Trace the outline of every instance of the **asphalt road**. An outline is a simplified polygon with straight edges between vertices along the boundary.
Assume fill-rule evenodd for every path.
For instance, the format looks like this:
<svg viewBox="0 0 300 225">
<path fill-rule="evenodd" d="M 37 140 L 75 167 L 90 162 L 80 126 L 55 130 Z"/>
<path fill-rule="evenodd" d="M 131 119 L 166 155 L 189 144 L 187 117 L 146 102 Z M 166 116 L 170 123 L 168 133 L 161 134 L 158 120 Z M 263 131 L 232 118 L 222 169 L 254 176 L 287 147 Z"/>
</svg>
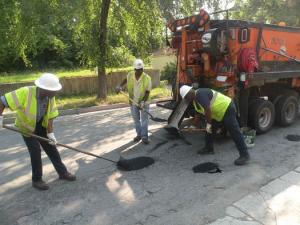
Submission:
<svg viewBox="0 0 300 225">
<path fill-rule="evenodd" d="M 4 129 L 0 129 L 0 225 L 7 225 L 19 224 L 24 225 L 61 225 L 66 224 L 81 225 L 202 225 L 210 223 L 225 216 L 225 209 L 232 204 L 250 193 L 254 192 L 267 183 L 294 169 L 300 165 L 300 143 L 287 141 L 284 137 L 288 134 L 300 134 L 300 119 L 292 127 L 284 128 L 274 127 L 271 132 L 257 137 L 255 147 L 250 149 L 251 161 L 249 165 L 240 167 L 234 166 L 233 161 L 238 155 L 234 145 L 230 138 L 217 140 L 215 145 L 216 155 L 200 156 L 196 154 L 197 150 L 203 146 L 203 133 L 185 134 L 186 141 L 173 138 L 162 129 L 163 125 L 151 122 L 150 127 L 150 145 L 134 144 L 132 140 L 135 134 L 128 108 L 61 117 L 55 121 L 55 131 L 58 141 L 117 161 L 120 154 L 127 158 L 142 156 L 147 156 L 155 158 L 155 164 L 147 168 L 137 171 L 126 172 L 118 171 L 115 164 L 66 149 L 59 148 L 63 160 L 70 172 L 77 174 L 77 182 L 59 181 L 57 175 L 45 154 L 43 152 L 44 180 L 49 182 L 50 190 L 42 192 L 31 188 L 31 172 L 30 159 L 26 148 L 20 135 Z M 202 162 L 218 162 L 223 173 L 209 174 L 196 174 L 192 172 L 192 167 Z M 152 108 L 154 116 L 168 117 L 169 111 Z"/>
</svg>

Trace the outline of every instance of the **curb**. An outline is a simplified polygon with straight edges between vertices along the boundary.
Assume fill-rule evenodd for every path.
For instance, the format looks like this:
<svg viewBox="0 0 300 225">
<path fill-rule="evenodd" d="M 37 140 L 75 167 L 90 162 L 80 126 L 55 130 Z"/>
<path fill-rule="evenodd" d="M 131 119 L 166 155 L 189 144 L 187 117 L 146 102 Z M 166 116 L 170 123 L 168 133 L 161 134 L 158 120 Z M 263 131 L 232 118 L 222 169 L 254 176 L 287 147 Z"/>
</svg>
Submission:
<svg viewBox="0 0 300 225">
<path fill-rule="evenodd" d="M 63 110 L 59 110 L 59 115 L 58 117 L 70 115 L 74 115 L 79 114 L 94 112 L 109 110 L 114 109 L 130 107 L 128 103 L 116 103 L 118 104 L 105 105 L 95 106 L 83 108 L 79 108 Z M 14 123 L 15 119 L 15 113 L 9 113 L 4 115 L 4 122 L 7 123 Z M 164 101 L 171 100 L 170 98 L 159 98 L 161 99 L 156 99 L 151 102 L 150 104 L 154 104 L 160 101 Z"/>
<path fill-rule="evenodd" d="M 108 110 L 113 109 L 129 107 L 129 104 L 127 103 L 121 103 L 117 104 L 107 105 L 95 106 L 83 108 L 79 108 L 63 110 L 59 110 L 59 117 L 62 116 L 78 114 L 93 112 Z"/>
</svg>

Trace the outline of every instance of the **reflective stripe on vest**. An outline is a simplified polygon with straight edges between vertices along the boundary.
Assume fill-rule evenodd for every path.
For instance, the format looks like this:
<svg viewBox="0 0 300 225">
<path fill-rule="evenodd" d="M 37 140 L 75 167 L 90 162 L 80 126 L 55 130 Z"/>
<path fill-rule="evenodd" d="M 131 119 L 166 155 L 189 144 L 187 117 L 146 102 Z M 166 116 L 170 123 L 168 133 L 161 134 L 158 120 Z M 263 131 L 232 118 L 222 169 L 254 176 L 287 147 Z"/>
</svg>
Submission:
<svg viewBox="0 0 300 225">
<path fill-rule="evenodd" d="M 53 113 L 57 110 L 54 106 L 54 102 L 52 101 L 50 101 L 50 113 Z"/>
<path fill-rule="evenodd" d="M 217 91 L 212 90 L 213 94 L 213 96 L 211 100 L 210 101 L 210 106 L 212 114 L 212 119 L 216 120 L 217 121 L 222 121 L 224 117 L 226 111 L 228 107 L 231 102 L 231 99 L 221 93 L 215 92 Z M 195 100 L 193 103 L 195 109 L 198 113 L 205 114 L 204 108 L 197 102 Z"/>
<path fill-rule="evenodd" d="M 29 87 L 28 97 L 27 99 L 27 103 L 26 107 L 25 112 L 26 117 L 31 118 L 29 119 L 34 120 L 36 119 L 36 115 L 32 114 L 31 114 L 30 110 L 32 102 L 33 88 L 34 87 Z"/>
<path fill-rule="evenodd" d="M 35 128 L 35 126 L 32 126 L 22 121 L 22 119 L 18 118 L 18 115 L 17 117 L 17 121 L 19 122 L 16 122 L 17 127 L 18 127 L 23 131 L 28 132 L 26 131 L 33 132 L 34 132 Z M 26 128 L 26 130 L 24 129 L 21 128 Z M 20 125 L 22 126 L 19 126 Z"/>
<path fill-rule="evenodd" d="M 13 91 L 12 93 L 11 91 L 12 98 L 14 102 L 16 107 L 18 108 L 22 107 L 21 106 L 17 97 L 16 92 L 17 91 Z"/>
</svg>

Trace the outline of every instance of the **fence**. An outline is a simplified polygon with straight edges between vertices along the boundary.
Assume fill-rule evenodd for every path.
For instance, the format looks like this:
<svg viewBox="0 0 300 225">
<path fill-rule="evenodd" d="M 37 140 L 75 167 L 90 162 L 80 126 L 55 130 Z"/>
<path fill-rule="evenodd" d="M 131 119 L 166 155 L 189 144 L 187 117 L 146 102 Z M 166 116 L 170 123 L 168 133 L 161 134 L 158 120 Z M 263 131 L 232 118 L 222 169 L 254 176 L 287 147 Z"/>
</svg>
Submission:
<svg viewBox="0 0 300 225">
<path fill-rule="evenodd" d="M 59 95 L 66 95 L 64 96 L 79 94 L 96 94 L 98 87 L 98 76 L 89 76 L 87 77 L 79 77 L 65 78 L 61 78 L 60 81 L 63 87 L 62 91 L 59 92 Z M 121 82 L 126 76 L 128 72 L 114 72 L 107 75 L 107 86 L 108 92 L 113 92 L 115 87 L 121 83 Z M 6 93 L 14 90 L 24 86 L 32 86 L 34 82 L 23 82 L 21 83 L 6 83 L 0 84 L 0 96 Z M 146 73 L 151 76 L 152 80 L 152 88 L 159 86 L 160 80 L 160 75 L 159 70 L 145 70 Z"/>
</svg>

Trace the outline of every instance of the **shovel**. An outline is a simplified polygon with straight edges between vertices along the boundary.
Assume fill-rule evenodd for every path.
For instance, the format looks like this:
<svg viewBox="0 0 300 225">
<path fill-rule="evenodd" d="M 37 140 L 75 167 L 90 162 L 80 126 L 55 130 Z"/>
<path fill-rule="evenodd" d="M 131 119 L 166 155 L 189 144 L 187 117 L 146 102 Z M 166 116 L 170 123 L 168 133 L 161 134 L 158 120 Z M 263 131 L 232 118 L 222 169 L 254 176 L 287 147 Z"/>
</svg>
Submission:
<svg viewBox="0 0 300 225">
<path fill-rule="evenodd" d="M 112 160 L 107 158 L 96 155 L 92 153 L 88 152 L 75 148 L 74 147 L 59 143 L 56 143 L 57 146 L 59 146 L 67 148 L 71 150 L 85 154 L 91 156 L 105 160 L 116 164 L 118 169 L 120 170 L 127 171 L 138 170 L 146 167 L 149 166 L 154 163 L 153 159 L 149 157 L 138 157 L 130 159 L 124 159 L 121 155 L 119 160 L 117 161 Z M 16 128 L 11 126 L 3 125 L 3 127 L 9 130 L 30 136 L 49 143 L 52 142 L 51 140 L 31 133 L 30 134 L 22 132 Z"/>
<path fill-rule="evenodd" d="M 138 103 L 137 103 L 132 99 L 125 93 L 121 91 L 120 93 L 127 97 L 128 97 L 128 98 L 132 103 L 138 107 L 149 115 L 151 120 L 157 122 L 167 122 L 167 120 L 162 118 L 155 117 L 146 110 L 145 109 L 140 107 Z"/>
</svg>

